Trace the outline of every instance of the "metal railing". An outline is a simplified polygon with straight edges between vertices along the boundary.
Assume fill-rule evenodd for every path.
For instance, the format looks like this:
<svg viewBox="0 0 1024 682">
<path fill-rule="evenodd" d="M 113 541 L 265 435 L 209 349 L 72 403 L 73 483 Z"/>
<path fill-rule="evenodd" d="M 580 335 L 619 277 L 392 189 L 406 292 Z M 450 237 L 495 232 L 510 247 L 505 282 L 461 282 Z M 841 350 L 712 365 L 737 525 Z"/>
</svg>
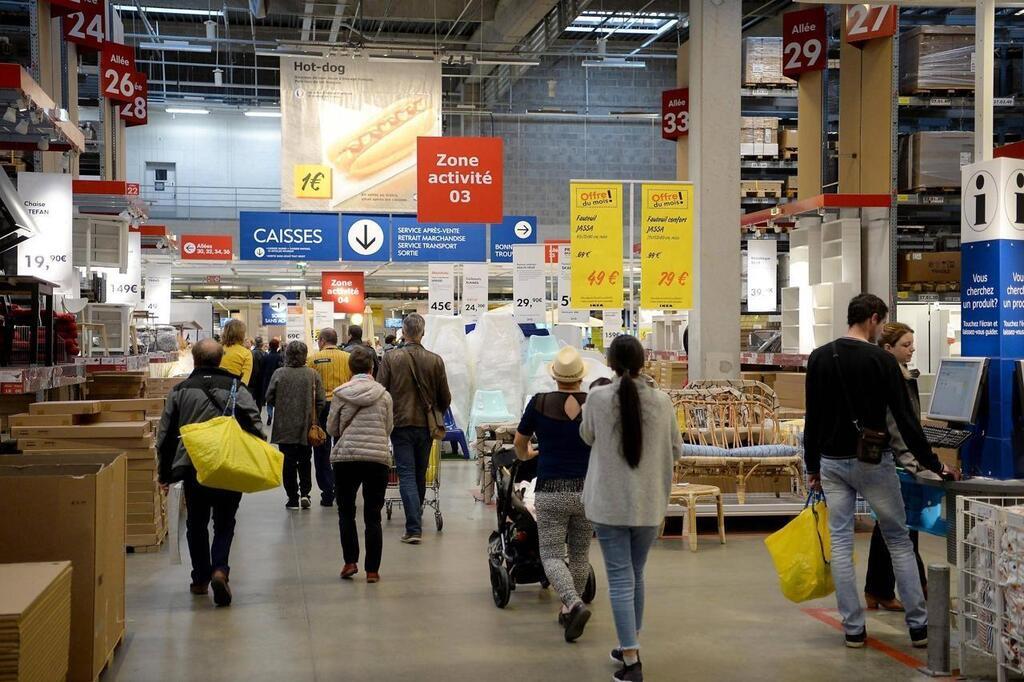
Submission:
<svg viewBox="0 0 1024 682">
<path fill-rule="evenodd" d="M 150 206 L 150 218 L 177 219 L 237 219 L 239 212 L 252 210 L 275 211 L 280 209 L 281 187 L 225 187 L 177 185 L 166 182 L 142 185 L 139 190 L 143 200 Z"/>
</svg>

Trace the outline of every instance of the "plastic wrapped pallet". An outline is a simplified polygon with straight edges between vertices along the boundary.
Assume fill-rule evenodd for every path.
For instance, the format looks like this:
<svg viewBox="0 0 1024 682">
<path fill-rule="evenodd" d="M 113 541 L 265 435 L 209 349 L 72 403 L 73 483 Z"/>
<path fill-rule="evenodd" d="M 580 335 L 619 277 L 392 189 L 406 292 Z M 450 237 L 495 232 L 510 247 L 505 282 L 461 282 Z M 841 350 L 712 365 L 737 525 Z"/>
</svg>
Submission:
<svg viewBox="0 0 1024 682">
<path fill-rule="evenodd" d="M 475 391 L 497 390 L 502 392 L 509 414 L 518 416 L 522 413 L 524 393 L 523 364 L 523 346 L 525 338 L 511 313 L 495 311 L 490 311 L 483 315 L 476 329 L 469 336 L 470 349 L 476 348 L 476 376 Z"/>
<path fill-rule="evenodd" d="M 899 61 L 901 94 L 912 94 L 924 91 L 943 90 L 973 90 L 975 83 L 975 40 L 973 27 L 955 26 L 918 26 L 901 35 Z"/>
<path fill-rule="evenodd" d="M 439 355 L 444 361 L 449 388 L 452 396 L 451 410 L 457 426 L 465 430 L 469 427 L 470 404 L 474 389 L 474 374 L 465 327 L 465 320 L 459 317 L 445 316 L 428 316 L 423 342 L 425 348 Z"/>
<path fill-rule="evenodd" d="M 901 137 L 899 143 L 899 191 L 959 188 L 961 183 L 961 166 L 973 163 L 973 133 L 957 131 L 929 131 L 915 133 Z"/>
<path fill-rule="evenodd" d="M 743 40 L 744 86 L 775 85 L 790 85 L 795 84 L 793 80 L 783 75 L 783 58 L 782 51 L 783 45 L 781 37 L 748 37 Z"/>
<path fill-rule="evenodd" d="M 741 118 L 740 151 L 742 156 L 764 156 L 777 157 L 779 152 L 778 139 L 779 125 L 780 119 L 775 117 L 757 117 L 745 116 Z"/>
</svg>

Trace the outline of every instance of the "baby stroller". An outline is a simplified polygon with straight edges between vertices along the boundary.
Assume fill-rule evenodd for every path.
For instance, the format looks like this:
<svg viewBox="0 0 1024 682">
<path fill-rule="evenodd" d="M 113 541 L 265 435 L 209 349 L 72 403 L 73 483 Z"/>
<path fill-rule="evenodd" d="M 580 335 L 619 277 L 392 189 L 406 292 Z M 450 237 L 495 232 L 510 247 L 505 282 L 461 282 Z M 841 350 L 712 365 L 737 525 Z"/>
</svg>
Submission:
<svg viewBox="0 0 1024 682">
<path fill-rule="evenodd" d="M 508 604 L 511 594 L 519 584 L 539 583 L 543 589 L 548 589 L 549 582 L 545 574 L 539 552 L 539 538 L 536 519 L 524 503 L 517 485 L 535 478 L 537 466 L 536 459 L 523 462 L 516 458 L 514 449 L 508 448 L 494 453 L 492 457 L 493 478 L 497 495 L 496 505 L 498 529 L 491 533 L 489 540 L 489 566 L 493 600 L 497 608 L 503 608 Z M 594 571 L 591 565 L 585 590 L 580 596 L 585 603 L 590 604 L 596 595 L 596 581 Z"/>
</svg>

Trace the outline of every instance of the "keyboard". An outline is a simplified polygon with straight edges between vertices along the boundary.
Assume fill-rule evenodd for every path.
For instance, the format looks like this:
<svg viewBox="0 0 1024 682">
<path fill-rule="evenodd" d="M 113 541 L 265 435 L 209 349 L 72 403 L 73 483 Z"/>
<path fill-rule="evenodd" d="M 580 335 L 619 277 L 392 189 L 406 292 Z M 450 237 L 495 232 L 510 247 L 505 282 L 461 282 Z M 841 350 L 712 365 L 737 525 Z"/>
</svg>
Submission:
<svg viewBox="0 0 1024 682">
<path fill-rule="evenodd" d="M 929 444 L 934 447 L 950 449 L 959 449 L 972 437 L 973 433 L 969 431 L 949 428 L 925 425 L 923 429 Z"/>
</svg>

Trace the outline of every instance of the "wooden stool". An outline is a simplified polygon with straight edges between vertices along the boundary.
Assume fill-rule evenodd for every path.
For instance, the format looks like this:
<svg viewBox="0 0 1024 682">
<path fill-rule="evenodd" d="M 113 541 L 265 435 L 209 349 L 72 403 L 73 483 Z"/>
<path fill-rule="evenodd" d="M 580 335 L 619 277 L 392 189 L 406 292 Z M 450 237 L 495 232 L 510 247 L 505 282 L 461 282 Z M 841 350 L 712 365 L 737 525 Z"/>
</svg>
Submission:
<svg viewBox="0 0 1024 682">
<path fill-rule="evenodd" d="M 686 509 L 688 522 L 690 551 L 697 552 L 697 544 L 696 505 L 699 498 L 713 497 L 716 503 L 719 535 L 721 544 L 726 544 L 723 503 L 721 490 L 715 486 L 699 484 L 673 484 L 668 502 L 683 505 Z"/>
</svg>

